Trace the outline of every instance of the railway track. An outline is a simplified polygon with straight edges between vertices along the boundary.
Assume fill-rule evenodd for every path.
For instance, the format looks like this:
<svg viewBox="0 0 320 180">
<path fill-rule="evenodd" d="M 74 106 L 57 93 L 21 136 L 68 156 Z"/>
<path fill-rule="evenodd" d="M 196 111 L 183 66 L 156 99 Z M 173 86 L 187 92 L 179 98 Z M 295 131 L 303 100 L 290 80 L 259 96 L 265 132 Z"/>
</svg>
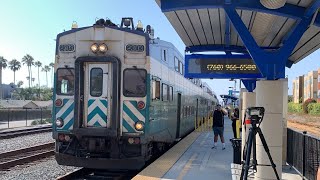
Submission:
<svg viewBox="0 0 320 180">
<path fill-rule="evenodd" d="M 75 180 L 93 179 L 120 180 L 129 180 L 133 177 L 139 172 L 135 171 L 118 171 L 102 170 L 92 169 L 82 168 L 69 173 L 68 173 L 65 175 L 58 177 L 57 180 L 72 180 L 77 179 Z"/>
<path fill-rule="evenodd" d="M 0 139 L 6 139 L 15 137 L 20 136 L 31 134 L 46 132 L 48 132 L 52 131 L 52 129 L 51 125 L 47 126 L 44 126 L 28 128 L 23 129 L 3 130 L 0 131 Z"/>
<path fill-rule="evenodd" d="M 54 142 L 50 142 L 52 143 L 41 144 L 41 145 L 15 150 L 3 153 L 0 153 L 0 170 L 5 170 L 17 165 L 25 164 L 31 162 L 48 157 L 54 155 Z"/>
</svg>

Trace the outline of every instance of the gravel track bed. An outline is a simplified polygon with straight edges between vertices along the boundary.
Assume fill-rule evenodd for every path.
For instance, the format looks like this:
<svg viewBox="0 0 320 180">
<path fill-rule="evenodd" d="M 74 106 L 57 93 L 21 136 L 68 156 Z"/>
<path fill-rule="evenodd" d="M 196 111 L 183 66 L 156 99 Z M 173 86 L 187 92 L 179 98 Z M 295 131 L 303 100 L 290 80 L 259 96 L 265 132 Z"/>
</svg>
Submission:
<svg viewBox="0 0 320 180">
<path fill-rule="evenodd" d="M 4 139 L 0 140 L 0 152 L 5 152 L 23 148 L 31 147 L 32 146 L 39 145 L 45 143 L 51 142 L 55 141 L 52 138 L 52 132 L 43 132 L 45 133 L 33 134 L 28 135 L 12 138 L 8 139 Z"/>
<path fill-rule="evenodd" d="M 73 171 L 80 168 L 67 166 L 58 165 L 53 156 L 42 160 L 33 162 L 25 165 L 17 166 L 12 168 L 8 171 L 0 171 L 0 179 L 11 180 L 42 180 L 46 179 L 51 180 L 55 179 L 60 176 L 64 175 L 69 172 Z"/>
</svg>

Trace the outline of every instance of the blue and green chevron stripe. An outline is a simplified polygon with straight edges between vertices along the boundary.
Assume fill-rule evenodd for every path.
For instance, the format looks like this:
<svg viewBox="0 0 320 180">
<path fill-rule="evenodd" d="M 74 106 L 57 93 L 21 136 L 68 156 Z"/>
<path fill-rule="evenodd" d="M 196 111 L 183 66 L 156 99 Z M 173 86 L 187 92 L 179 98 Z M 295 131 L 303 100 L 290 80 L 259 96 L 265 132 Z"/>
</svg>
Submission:
<svg viewBox="0 0 320 180">
<path fill-rule="evenodd" d="M 64 122 L 64 126 L 60 128 L 57 127 L 57 131 L 67 131 L 72 129 L 73 128 L 74 118 L 74 100 L 72 99 L 63 99 L 63 106 L 61 107 L 56 107 L 55 110 L 55 117 L 58 118 L 62 118 Z"/>
<path fill-rule="evenodd" d="M 122 120 L 122 132 L 125 133 L 131 133 L 140 132 L 136 130 L 134 126 L 136 122 L 140 120 L 141 121 L 145 122 L 146 112 L 146 108 L 142 109 L 144 110 L 139 110 L 137 105 L 137 101 L 123 101 L 123 105 Z"/>
<path fill-rule="evenodd" d="M 107 100 L 97 99 L 90 99 L 88 102 L 88 111 L 87 122 L 87 126 L 92 127 L 106 127 L 107 125 L 107 116 L 108 104 Z"/>
</svg>

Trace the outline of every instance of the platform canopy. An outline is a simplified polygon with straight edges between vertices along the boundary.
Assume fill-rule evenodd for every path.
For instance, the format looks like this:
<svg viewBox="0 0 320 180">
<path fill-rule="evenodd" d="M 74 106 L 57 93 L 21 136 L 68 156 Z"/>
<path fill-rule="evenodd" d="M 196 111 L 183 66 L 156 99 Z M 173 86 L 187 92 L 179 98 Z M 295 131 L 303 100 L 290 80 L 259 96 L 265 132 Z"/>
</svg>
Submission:
<svg viewBox="0 0 320 180">
<path fill-rule="evenodd" d="M 259 48 L 270 52 L 278 50 L 287 42 L 292 45 L 287 48 L 288 53 L 285 64 L 288 68 L 293 64 L 298 62 L 316 50 L 320 47 L 320 14 L 318 14 L 318 9 L 320 4 L 320 0 L 156 0 L 159 6 L 176 31 L 179 35 L 186 46 L 186 52 L 218 51 L 246 53 L 252 44 L 251 41 L 243 42 L 244 38 L 250 39 L 249 34 L 254 39 Z M 239 24 L 240 18 L 247 29 L 250 34 L 243 31 L 241 22 L 239 27 L 236 27 L 232 24 Z M 239 19 L 233 13 L 233 8 L 238 15 Z M 255 51 L 253 47 L 252 53 Z"/>
</svg>

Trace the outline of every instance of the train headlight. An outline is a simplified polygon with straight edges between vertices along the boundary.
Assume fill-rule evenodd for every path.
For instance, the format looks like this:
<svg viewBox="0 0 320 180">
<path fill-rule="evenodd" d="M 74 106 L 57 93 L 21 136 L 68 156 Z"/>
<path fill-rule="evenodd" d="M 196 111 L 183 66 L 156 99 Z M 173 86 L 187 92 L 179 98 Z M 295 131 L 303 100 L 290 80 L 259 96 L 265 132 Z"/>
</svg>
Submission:
<svg viewBox="0 0 320 180">
<path fill-rule="evenodd" d="M 94 43 L 95 44 L 92 44 L 90 48 L 93 53 L 97 53 L 98 51 L 98 44 Z"/>
<path fill-rule="evenodd" d="M 62 118 L 57 118 L 55 122 L 56 126 L 60 128 L 61 127 L 64 125 L 64 122 Z"/>
<path fill-rule="evenodd" d="M 144 122 L 140 121 L 139 121 L 135 123 L 135 129 L 138 131 L 142 131 L 144 128 Z"/>
<path fill-rule="evenodd" d="M 99 45 L 99 51 L 103 53 L 107 52 L 108 48 L 106 44 L 103 43 Z"/>
</svg>

